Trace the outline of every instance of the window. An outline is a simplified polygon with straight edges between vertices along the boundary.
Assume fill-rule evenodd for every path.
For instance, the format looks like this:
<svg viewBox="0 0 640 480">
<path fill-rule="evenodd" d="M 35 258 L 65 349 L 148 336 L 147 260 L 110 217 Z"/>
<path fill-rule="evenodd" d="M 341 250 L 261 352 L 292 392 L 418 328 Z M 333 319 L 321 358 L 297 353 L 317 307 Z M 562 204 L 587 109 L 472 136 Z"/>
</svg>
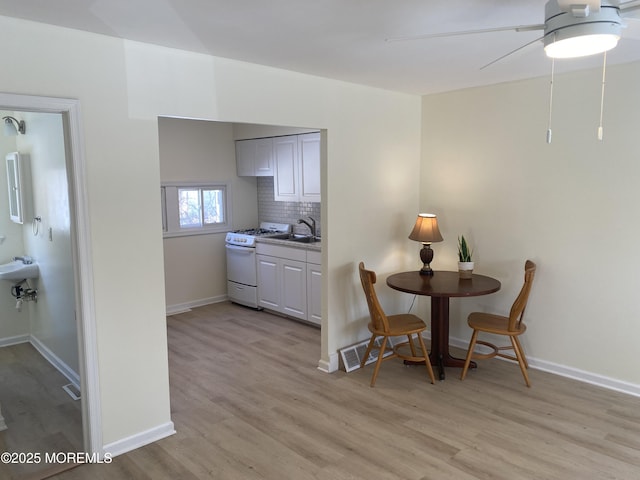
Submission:
<svg viewBox="0 0 640 480">
<path fill-rule="evenodd" d="M 186 182 L 182 183 L 162 184 L 161 189 L 163 232 L 165 237 L 223 232 L 229 230 L 231 224 L 229 202 L 227 192 L 228 188 L 226 184 L 191 184 Z"/>
</svg>

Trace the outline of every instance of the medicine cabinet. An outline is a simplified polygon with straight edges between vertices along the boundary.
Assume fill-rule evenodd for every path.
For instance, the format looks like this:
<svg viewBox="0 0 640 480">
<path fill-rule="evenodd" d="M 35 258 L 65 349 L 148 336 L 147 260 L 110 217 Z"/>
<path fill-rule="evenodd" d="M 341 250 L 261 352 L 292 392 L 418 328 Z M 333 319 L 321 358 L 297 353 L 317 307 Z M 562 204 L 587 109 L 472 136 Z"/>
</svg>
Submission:
<svg viewBox="0 0 640 480">
<path fill-rule="evenodd" d="M 17 152 L 7 154 L 6 159 L 7 177 L 9 201 L 9 213 L 11 221 L 16 223 L 23 224 L 24 218 L 24 207 L 23 200 L 24 196 L 23 181 L 23 168 L 21 155 Z"/>
</svg>

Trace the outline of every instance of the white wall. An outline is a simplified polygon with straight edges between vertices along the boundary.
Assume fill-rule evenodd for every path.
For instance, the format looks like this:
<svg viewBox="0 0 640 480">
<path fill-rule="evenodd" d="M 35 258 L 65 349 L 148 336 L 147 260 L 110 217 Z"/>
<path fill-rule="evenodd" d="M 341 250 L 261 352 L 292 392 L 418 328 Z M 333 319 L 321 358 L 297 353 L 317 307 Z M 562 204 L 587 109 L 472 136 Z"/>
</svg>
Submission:
<svg viewBox="0 0 640 480">
<path fill-rule="evenodd" d="M 11 221 L 9 215 L 7 184 L 7 176 L 5 158 L 6 154 L 17 151 L 16 136 L 5 136 L 0 134 L 0 234 L 6 238 L 0 245 L 0 263 L 9 262 L 14 257 L 23 253 L 24 249 L 22 234 L 22 226 Z M 29 312 L 26 308 L 21 311 L 15 310 L 16 300 L 11 294 L 12 282 L 0 280 L 0 345 L 24 340 L 29 333 Z M 0 116 L 14 115 L 13 112 L 1 111 Z"/>
<path fill-rule="evenodd" d="M 30 186 L 25 189 L 25 219 L 23 227 L 24 250 L 18 253 L 30 255 L 39 264 L 40 275 L 38 279 L 30 281 L 30 285 L 38 290 L 38 302 L 24 302 L 30 313 L 30 333 L 36 343 L 45 348 L 53 355 L 50 359 L 65 371 L 69 368 L 72 379 L 77 381 L 79 373 L 77 328 L 75 315 L 74 278 L 71 254 L 71 228 L 63 126 L 61 114 L 20 112 L 18 116 L 25 121 L 27 127 L 26 134 L 17 136 L 18 151 L 28 155 L 30 175 Z M 31 219 L 38 215 L 41 219 L 35 230 Z"/>
<path fill-rule="evenodd" d="M 104 444 L 113 444 L 161 427 L 170 421 L 166 336 L 163 249 L 159 203 L 160 172 L 157 117 L 161 115 L 239 122 L 305 126 L 328 129 L 327 162 L 323 167 L 323 260 L 325 268 L 323 310 L 326 321 L 319 355 L 327 365 L 339 347 L 366 336 L 366 309 L 357 279 L 356 266 L 360 259 L 384 273 L 408 267 L 407 236 L 418 207 L 421 98 L 274 69 L 1 17 L 0 26 L 9 42 L 3 56 L 9 68 L 0 79 L 0 92 L 79 98 L 81 102 L 89 195 L 100 388 Z"/>
<path fill-rule="evenodd" d="M 236 177 L 235 146 L 233 132 L 233 125 L 229 123 L 171 118 L 159 118 L 159 124 L 161 181 L 178 181 L 229 182 L 233 228 L 254 227 L 257 222 L 257 195 L 255 178 Z M 212 234 L 164 238 L 165 286 L 167 311 L 178 311 L 190 307 L 226 299 L 226 257 L 224 245 L 225 232 Z"/>
<path fill-rule="evenodd" d="M 640 165 L 637 133 L 640 129 L 640 63 L 610 67 L 607 71 L 603 142 L 596 139 L 599 115 L 601 70 L 559 75 L 555 80 L 552 144 L 546 144 L 549 78 L 544 78 L 423 97 L 423 160 L 421 208 L 438 214 L 445 242 L 435 244 L 435 269 L 455 269 L 457 236 L 463 233 L 475 248 L 476 272 L 490 275 L 502 280 L 503 290 L 491 296 L 452 301 L 451 336 L 466 340 L 471 336 L 465 318 L 472 309 L 506 313 L 522 283 L 524 260 L 530 257 L 539 267 L 530 298 L 524 347 L 535 364 L 572 374 L 601 376 L 603 382 L 640 384 L 636 340 L 640 335 L 640 305 L 637 298 L 638 276 L 634 266 L 640 257 L 636 242 L 640 235 L 638 218 Z"/>
</svg>

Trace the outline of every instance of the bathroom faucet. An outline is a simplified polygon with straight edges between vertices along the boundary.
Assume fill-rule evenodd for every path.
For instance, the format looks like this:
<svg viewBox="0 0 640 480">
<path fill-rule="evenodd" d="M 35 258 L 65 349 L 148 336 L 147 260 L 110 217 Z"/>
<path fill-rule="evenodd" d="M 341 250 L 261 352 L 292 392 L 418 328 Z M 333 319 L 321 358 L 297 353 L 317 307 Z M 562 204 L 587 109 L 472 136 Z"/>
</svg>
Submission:
<svg viewBox="0 0 640 480">
<path fill-rule="evenodd" d="M 32 264 L 33 262 L 32 258 L 29 256 L 25 256 L 19 257 L 21 256 L 17 256 L 12 260 L 17 261 L 22 261 L 24 265 L 25 264 Z"/>
<path fill-rule="evenodd" d="M 300 219 L 298 220 L 298 224 L 303 223 L 309 227 L 311 231 L 311 235 L 315 238 L 317 236 L 316 233 L 316 221 L 312 217 L 308 217 L 311 222 L 311 223 L 308 222 L 304 219 Z"/>
</svg>

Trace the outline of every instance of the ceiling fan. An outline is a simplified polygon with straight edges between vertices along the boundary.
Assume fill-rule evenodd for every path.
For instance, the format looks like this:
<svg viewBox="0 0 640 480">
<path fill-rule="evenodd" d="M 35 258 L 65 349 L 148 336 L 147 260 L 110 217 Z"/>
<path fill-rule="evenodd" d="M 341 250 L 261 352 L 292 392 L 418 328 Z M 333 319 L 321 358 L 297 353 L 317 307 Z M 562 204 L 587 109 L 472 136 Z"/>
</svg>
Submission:
<svg viewBox="0 0 640 480">
<path fill-rule="evenodd" d="M 485 65 L 481 69 L 485 68 L 541 40 L 547 55 L 552 58 L 573 58 L 605 52 L 615 47 L 620 39 L 624 25 L 622 18 L 629 12 L 640 9 L 640 0 L 633 0 L 624 2 L 592 0 L 549 0 L 545 6 L 545 24 L 511 26 L 448 32 L 390 38 L 386 41 L 401 41 L 478 34 L 505 31 L 526 31 L 543 30 L 543 35 L 513 50 Z"/>
</svg>

